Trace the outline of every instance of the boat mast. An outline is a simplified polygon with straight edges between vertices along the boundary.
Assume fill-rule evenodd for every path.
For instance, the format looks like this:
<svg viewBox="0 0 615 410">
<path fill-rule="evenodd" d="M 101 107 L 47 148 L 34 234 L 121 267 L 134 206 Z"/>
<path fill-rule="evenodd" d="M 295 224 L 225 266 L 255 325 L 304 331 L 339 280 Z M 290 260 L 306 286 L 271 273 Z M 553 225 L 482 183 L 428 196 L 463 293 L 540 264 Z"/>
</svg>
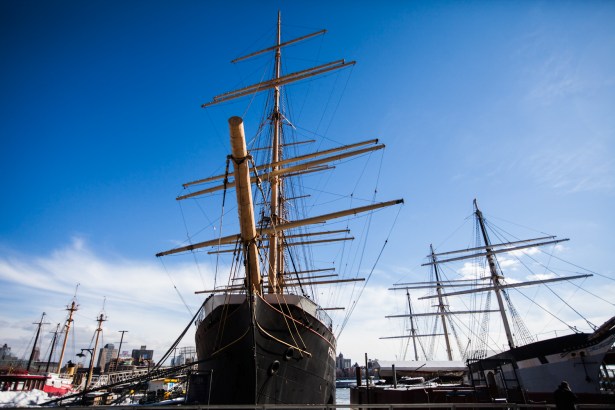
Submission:
<svg viewBox="0 0 615 410">
<path fill-rule="evenodd" d="M 251 185 L 249 175 L 248 154 L 246 146 L 243 120 L 239 117 L 232 117 L 228 120 L 229 124 L 232 152 L 232 159 L 234 167 L 234 173 L 236 188 L 236 193 L 240 223 L 241 241 L 243 245 L 244 254 L 246 258 L 246 276 L 248 280 L 248 289 L 251 294 L 256 293 L 260 293 L 261 281 L 259 266 L 258 251 L 256 243 L 257 235 L 254 219 L 254 214 Z"/>
<path fill-rule="evenodd" d="M 59 332 L 60 324 L 61 323 L 58 323 L 55 331 L 53 332 L 54 334 L 51 345 L 49 357 L 46 366 L 45 372 L 48 372 L 55 348 L 57 337 Z"/>
<path fill-rule="evenodd" d="M 69 311 L 69 316 L 66 322 L 64 339 L 62 348 L 58 364 L 58 368 L 57 373 L 61 372 L 62 363 L 64 356 L 68 338 L 70 328 L 73 321 L 72 317 L 74 312 L 78 310 L 75 300 L 73 300 L 71 306 L 65 309 Z"/>
<path fill-rule="evenodd" d="M 27 371 L 29 371 L 33 362 L 40 333 L 42 325 L 48 323 L 43 323 L 44 318 L 46 314 L 47 313 L 43 312 L 40 321 L 37 323 L 33 323 L 38 325 L 37 330 L 34 341 L 33 346 L 31 353 L 26 370 Z"/>
<path fill-rule="evenodd" d="M 418 361 L 418 353 L 416 343 L 416 330 L 414 326 L 414 320 L 411 303 L 410 295 L 408 289 L 407 291 L 407 298 L 409 310 L 410 328 L 413 344 L 415 359 L 415 361 Z"/>
<path fill-rule="evenodd" d="M 434 272 L 436 280 L 436 289 L 438 296 L 438 309 L 441 313 L 441 318 L 445 340 L 448 359 L 450 361 L 452 361 L 452 352 L 450 344 L 449 337 L 446 320 L 446 311 L 443 299 L 442 292 L 442 285 L 440 281 L 438 266 L 435 262 L 436 262 L 436 257 L 433 249 L 433 245 L 430 243 L 430 249 L 432 262 L 434 262 Z"/>
<path fill-rule="evenodd" d="M 274 229 L 269 239 L 269 261 L 268 280 L 269 282 L 268 293 L 281 293 L 278 274 L 282 271 L 283 258 L 281 246 L 278 246 L 278 233 L 275 229 L 279 221 L 281 207 L 279 203 L 280 179 L 276 174 L 270 181 L 271 192 L 270 205 L 270 215 L 271 225 Z M 274 86 L 274 105 L 271 117 L 273 132 L 273 138 L 271 152 L 271 163 L 276 164 L 279 160 L 280 152 L 281 116 L 279 108 L 280 92 L 280 85 Z M 280 79 L 281 65 L 281 12 L 278 10 L 277 31 L 277 39 L 275 55 L 275 67 L 274 80 Z M 275 164 L 271 171 L 276 171 L 280 168 Z"/>
<path fill-rule="evenodd" d="M 491 279 L 496 296 L 506 335 L 509 347 L 512 349 L 515 345 L 509 322 L 505 310 L 501 293 L 502 291 L 500 287 L 501 286 L 500 279 L 502 276 L 498 274 L 496 263 L 495 255 L 492 250 L 490 242 L 485 225 L 484 219 L 482 213 L 478 207 L 476 199 L 474 199 L 475 216 L 479 224 L 485 247 L 486 255 L 491 275 Z"/>
<path fill-rule="evenodd" d="M 94 367 L 93 364 L 95 360 L 96 352 L 98 346 L 100 333 L 102 332 L 102 322 L 107 320 L 102 312 L 97 319 L 98 326 L 96 330 L 96 335 L 94 347 L 92 350 L 88 375 L 86 380 L 85 389 L 88 389 L 92 379 Z"/>
</svg>

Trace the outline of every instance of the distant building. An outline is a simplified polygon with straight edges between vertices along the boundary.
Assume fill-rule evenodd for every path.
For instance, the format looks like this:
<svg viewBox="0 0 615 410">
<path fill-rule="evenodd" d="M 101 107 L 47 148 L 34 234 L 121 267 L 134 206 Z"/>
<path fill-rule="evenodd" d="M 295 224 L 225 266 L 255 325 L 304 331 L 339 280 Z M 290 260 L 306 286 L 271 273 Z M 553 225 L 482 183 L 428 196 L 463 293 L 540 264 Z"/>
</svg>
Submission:
<svg viewBox="0 0 615 410">
<path fill-rule="evenodd" d="M 35 362 L 40 361 L 40 349 L 37 345 L 33 350 L 32 355 L 33 361 Z"/>
<path fill-rule="evenodd" d="M 351 368 L 351 359 L 345 359 L 342 353 L 340 353 L 336 359 L 336 368 L 339 369 L 347 369 Z"/>
<path fill-rule="evenodd" d="M 196 348 L 192 346 L 190 347 L 182 347 L 178 349 L 179 351 L 171 360 L 171 366 L 178 366 L 192 363 L 197 360 Z"/>
<path fill-rule="evenodd" d="M 5 343 L 0 349 L 0 360 L 10 360 L 15 358 L 17 358 L 13 356 L 11 352 L 11 348 Z"/>
<path fill-rule="evenodd" d="M 136 365 L 141 365 L 146 364 L 153 361 L 153 350 L 147 350 L 146 345 L 142 345 L 140 349 L 132 349 L 132 355 L 133 363 Z"/>
<path fill-rule="evenodd" d="M 113 360 L 117 358 L 118 352 L 117 348 L 116 350 L 113 344 L 107 344 L 102 348 L 101 348 L 99 353 L 97 365 L 102 371 L 109 371 L 109 365 Z"/>
<path fill-rule="evenodd" d="M 15 356 L 11 352 L 11 348 L 5 343 L 0 349 L 0 368 L 17 367 L 25 367 L 27 362 L 27 361 L 20 360 Z"/>
</svg>

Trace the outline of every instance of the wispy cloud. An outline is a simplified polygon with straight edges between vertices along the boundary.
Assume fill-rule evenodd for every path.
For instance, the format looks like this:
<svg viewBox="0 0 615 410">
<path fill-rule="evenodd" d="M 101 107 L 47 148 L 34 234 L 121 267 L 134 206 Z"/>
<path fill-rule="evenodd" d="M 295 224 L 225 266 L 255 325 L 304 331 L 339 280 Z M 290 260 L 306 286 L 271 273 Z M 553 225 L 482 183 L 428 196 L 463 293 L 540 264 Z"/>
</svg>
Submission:
<svg viewBox="0 0 615 410">
<path fill-rule="evenodd" d="M 612 192 L 615 188 L 615 160 L 608 156 L 609 149 L 601 143 L 596 141 L 579 145 L 576 149 L 562 150 L 556 145 L 547 150 L 539 151 L 529 157 L 528 162 L 530 172 L 538 183 L 548 185 L 553 189 L 569 193 L 576 193 L 593 191 Z"/>
<path fill-rule="evenodd" d="M 580 91 L 583 87 L 582 82 L 575 74 L 574 67 L 574 57 L 567 51 L 560 51 L 547 53 L 543 60 L 537 64 L 533 65 L 533 72 L 530 73 L 534 79 L 533 86 L 529 90 L 527 98 L 544 105 L 549 105 L 555 101 L 576 93 Z"/>
<path fill-rule="evenodd" d="M 0 301 L 0 336 L 17 351 L 22 351 L 34 333 L 33 322 L 39 319 L 42 312 L 47 312 L 47 321 L 51 323 L 63 323 L 65 319 L 65 306 L 69 305 L 78 283 L 77 300 L 80 306 L 75 322 L 76 346 L 83 348 L 89 346 L 95 325 L 95 319 L 104 307 L 104 312 L 108 319 L 102 327 L 108 343 L 116 342 L 117 330 L 129 330 L 126 348 L 138 348 L 141 344 L 153 347 L 160 356 L 188 323 L 201 302 L 201 298 L 192 293 L 204 287 L 193 263 L 164 266 L 158 262 L 129 260 L 119 257 L 102 257 L 93 252 L 81 238 L 74 238 L 71 243 L 43 256 L 34 256 L 8 251 L 0 259 L 0 284 L 9 294 Z M 201 273 L 210 287 L 213 282 L 210 269 L 202 266 Z M 186 344 L 192 344 L 193 340 L 187 340 Z M 9 310 L 7 304 L 13 304 Z"/>
</svg>

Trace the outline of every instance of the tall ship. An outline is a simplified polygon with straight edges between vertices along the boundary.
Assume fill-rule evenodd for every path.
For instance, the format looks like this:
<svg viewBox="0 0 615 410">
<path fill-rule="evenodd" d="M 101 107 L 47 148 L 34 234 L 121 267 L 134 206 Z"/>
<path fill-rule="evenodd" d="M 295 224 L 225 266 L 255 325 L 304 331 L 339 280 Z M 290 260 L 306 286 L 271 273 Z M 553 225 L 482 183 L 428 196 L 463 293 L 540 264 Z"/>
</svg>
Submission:
<svg viewBox="0 0 615 410">
<path fill-rule="evenodd" d="M 281 17 L 278 12 L 275 44 L 232 61 L 236 62 L 269 54 L 273 62 L 271 78 L 215 97 L 204 108 L 244 97 L 250 103 L 264 93 L 265 109 L 261 123 L 244 125 L 244 117 L 232 116 L 228 121 L 231 151 L 227 158 L 224 173 L 184 184 L 186 191 L 176 199 L 181 201 L 215 195 L 222 198 L 223 208 L 232 195 L 236 198 L 237 218 L 226 216 L 225 221 L 238 220 L 238 232 L 223 235 L 221 227 L 216 237 L 157 253 L 159 257 L 173 254 L 206 252 L 213 255 L 232 255 L 228 276 L 223 283 L 198 293 L 208 294 L 197 316 L 195 338 L 199 370 L 191 376 L 187 394 L 187 402 L 206 404 L 335 404 L 335 368 L 336 332 L 328 311 L 341 307 L 320 305 L 317 301 L 321 293 L 327 293 L 327 286 L 363 281 L 356 275 L 342 277 L 333 272 L 341 267 L 324 267 L 317 265 L 329 247 L 352 240 L 349 229 L 325 229 L 329 224 L 361 217 L 369 219 L 374 211 L 402 203 L 401 199 L 382 202 L 371 200 L 362 205 L 315 215 L 309 213 L 316 206 L 307 204 L 304 185 L 307 178 L 331 170 L 333 165 L 376 152 L 385 147 L 375 139 L 302 154 L 297 149 L 311 142 L 293 136 L 293 131 L 302 129 L 284 108 L 290 106 L 285 90 L 288 85 L 345 69 L 354 65 L 354 61 L 338 60 L 285 74 L 282 56 L 287 47 L 323 34 L 325 30 L 283 41 Z M 246 138 L 246 129 L 256 130 L 254 137 Z M 225 158 L 213 158 L 223 165 Z"/>
<path fill-rule="evenodd" d="M 464 346 L 458 342 L 462 358 L 466 360 L 470 382 L 473 386 L 483 388 L 491 398 L 504 398 L 509 401 L 521 403 L 553 401 L 553 393 L 562 381 L 567 381 L 581 403 L 615 403 L 615 395 L 607 380 L 610 372 L 608 357 L 615 341 L 615 316 L 602 323 L 593 324 L 571 305 L 576 300 L 565 300 L 553 289 L 549 290 L 591 328 L 592 332 L 583 332 L 561 319 L 561 308 L 542 307 L 530 296 L 523 300 L 525 310 L 533 306 L 541 308 L 546 319 L 566 325 L 567 329 L 555 337 L 540 340 L 528 330 L 520 313 L 513 303 L 514 296 L 521 296 L 519 289 L 529 286 L 548 286 L 563 281 L 572 282 L 588 278 L 593 274 L 579 272 L 573 275 L 561 275 L 535 257 L 540 248 L 557 245 L 569 240 L 547 235 L 530 239 L 509 238 L 509 233 L 488 222 L 474 199 L 473 206 L 473 217 L 475 225 L 473 246 L 463 249 L 436 253 L 432 246 L 428 261 L 422 266 L 430 266 L 434 274 L 431 281 L 399 284 L 395 288 L 409 292 L 423 292 L 427 287 L 431 293 L 418 299 L 437 303 L 437 313 L 425 313 L 440 320 L 443 332 L 430 335 L 444 337 L 447 356 L 451 360 L 450 324 L 457 324 L 458 329 L 465 326 L 470 341 Z M 504 272 L 506 266 L 510 269 L 517 265 L 532 268 L 533 279 L 522 281 L 507 277 Z M 457 262 L 463 263 L 462 268 L 452 271 L 458 273 L 460 269 L 465 271 L 464 277 L 450 279 L 442 274 L 441 269 Z M 464 309 L 452 308 L 454 299 L 464 299 Z M 460 320 L 462 316 L 472 316 L 472 323 Z M 589 293 L 592 300 L 599 302 L 600 296 Z M 530 257 L 529 262 L 521 259 L 522 254 Z M 495 235 L 499 240 L 493 243 L 490 236 Z M 467 299 L 470 295 L 478 298 Z M 551 254 L 553 260 L 558 257 Z"/>
</svg>

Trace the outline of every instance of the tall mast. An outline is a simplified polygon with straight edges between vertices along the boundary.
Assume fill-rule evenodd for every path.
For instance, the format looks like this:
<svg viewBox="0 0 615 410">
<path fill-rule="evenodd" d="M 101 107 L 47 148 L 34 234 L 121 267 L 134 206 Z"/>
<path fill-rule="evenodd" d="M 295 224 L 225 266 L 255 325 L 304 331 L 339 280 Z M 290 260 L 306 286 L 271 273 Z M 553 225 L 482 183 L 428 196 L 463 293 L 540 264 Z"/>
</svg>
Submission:
<svg viewBox="0 0 615 410">
<path fill-rule="evenodd" d="M 71 306 L 65 309 L 69 311 L 69 316 L 66 322 L 65 328 L 65 332 L 63 344 L 58 364 L 57 373 L 61 373 L 62 363 L 64 356 L 68 338 L 70 328 L 73 321 L 72 317 L 73 317 L 74 312 L 78 310 L 78 306 L 73 299 Z"/>
<path fill-rule="evenodd" d="M 58 323 L 55 332 L 53 332 L 54 334 L 51 345 L 49 357 L 46 366 L 45 372 L 48 372 L 56 343 L 58 332 L 59 334 L 60 323 Z"/>
<path fill-rule="evenodd" d="M 442 292 L 442 286 L 440 280 L 438 266 L 435 262 L 436 262 L 436 257 L 433 249 L 433 245 L 430 243 L 430 250 L 431 254 L 432 262 L 434 262 L 434 272 L 436 280 L 436 289 L 438 296 L 438 309 L 441 313 L 441 318 L 447 353 L 449 361 L 452 361 L 452 351 L 450 345 L 449 337 L 447 328 L 446 317 L 446 311 L 443 299 Z"/>
<path fill-rule="evenodd" d="M 31 353 L 26 370 L 27 371 L 29 371 L 33 362 L 40 333 L 42 325 L 44 324 L 43 321 L 46 314 L 47 313 L 43 312 L 40 321 L 37 323 L 33 323 L 38 325 L 37 330 L 34 341 L 33 346 Z"/>
<path fill-rule="evenodd" d="M 234 168 L 234 172 L 240 227 L 242 245 L 244 249 L 246 268 L 246 275 L 248 279 L 248 289 L 250 293 L 260 293 L 261 281 L 259 266 L 258 250 L 256 245 L 257 235 L 254 218 L 254 212 L 251 187 L 249 175 L 249 168 L 247 160 L 249 156 L 246 146 L 243 120 L 239 117 L 232 117 L 228 120 L 229 124 L 232 152 L 232 159 Z"/>
<path fill-rule="evenodd" d="M 123 343 L 124 335 L 124 334 L 128 332 L 128 330 L 121 330 L 117 332 L 119 332 L 122 334 L 121 337 L 117 355 L 116 362 L 120 363 L 119 362 L 119 360 L 121 353 L 121 348 Z"/>
<path fill-rule="evenodd" d="M 485 225 L 484 219 L 482 213 L 478 208 L 476 198 L 474 200 L 475 215 L 479 224 L 485 246 L 486 255 L 491 275 L 491 279 L 496 296 L 506 335 L 509 347 L 512 349 L 515 345 L 507 315 L 506 314 L 500 288 L 501 284 L 497 269 L 495 255 L 492 249 Z"/>
<path fill-rule="evenodd" d="M 96 330 L 96 335 L 94 347 L 92 350 L 90 363 L 89 370 L 86 382 L 85 389 L 88 388 L 92 379 L 94 365 L 93 365 L 95 358 L 99 340 L 100 333 L 102 332 L 102 322 L 107 320 L 102 312 L 97 319 L 98 326 Z"/>
<path fill-rule="evenodd" d="M 278 281 L 278 273 L 283 271 L 280 269 L 282 257 L 281 247 L 278 247 L 278 232 L 274 231 L 269 238 L 269 270 L 268 274 L 269 284 L 268 293 L 280 293 L 280 287 Z M 275 165 L 280 159 L 280 154 L 281 116 L 279 107 L 280 93 L 280 86 L 274 86 L 274 105 L 271 117 L 273 132 L 273 136 L 271 156 L 271 160 Z M 279 202 L 280 182 L 280 178 L 276 175 L 271 180 L 270 216 L 271 220 L 271 225 L 275 229 L 280 219 L 280 206 Z M 280 79 L 281 69 L 281 12 L 278 10 L 277 31 L 277 38 L 275 56 L 275 65 L 274 80 Z M 276 164 L 271 171 L 277 171 L 280 167 Z"/>
<path fill-rule="evenodd" d="M 414 326 L 414 320 L 411 303 L 410 295 L 408 289 L 407 291 L 407 298 L 409 310 L 410 328 L 413 344 L 415 359 L 415 361 L 418 361 L 418 353 L 416 343 L 416 330 Z"/>
</svg>

